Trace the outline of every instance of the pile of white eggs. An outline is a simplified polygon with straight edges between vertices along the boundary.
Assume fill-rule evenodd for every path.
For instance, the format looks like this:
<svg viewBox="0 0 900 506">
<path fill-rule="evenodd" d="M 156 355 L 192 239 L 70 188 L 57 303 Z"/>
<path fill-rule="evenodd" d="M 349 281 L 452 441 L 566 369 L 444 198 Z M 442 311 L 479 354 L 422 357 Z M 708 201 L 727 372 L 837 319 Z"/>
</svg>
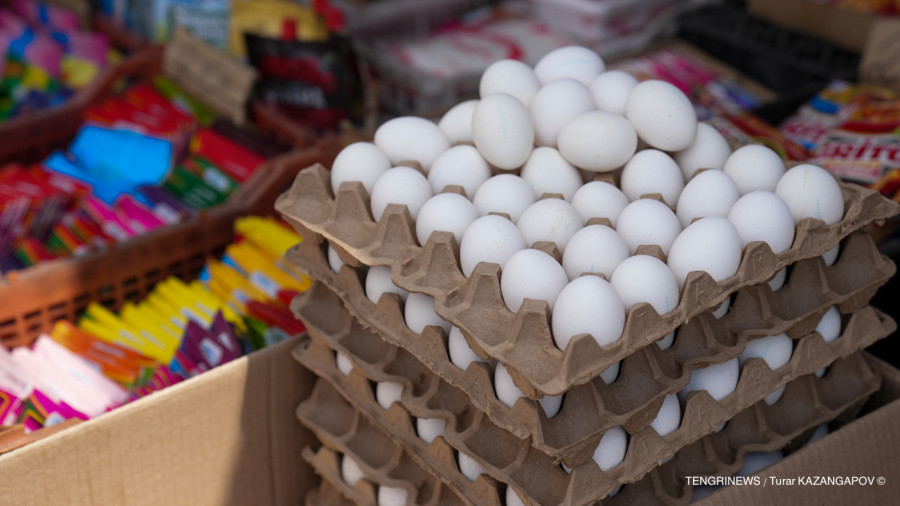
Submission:
<svg viewBox="0 0 900 506">
<path fill-rule="evenodd" d="M 808 216 L 833 224 L 843 219 L 843 195 L 835 178 L 821 167 L 805 164 L 787 170 L 777 153 L 761 145 L 747 145 L 732 152 L 726 140 L 713 127 L 699 122 L 690 101 L 677 87 L 661 80 L 638 81 L 626 72 L 605 69 L 604 61 L 590 49 L 571 45 L 548 53 L 533 68 L 516 60 L 496 61 L 481 75 L 480 99 L 463 102 L 449 110 L 437 123 L 418 117 L 393 118 L 377 129 L 373 143 L 351 143 L 335 159 L 330 178 L 335 193 L 343 181 L 360 181 L 369 193 L 372 215 L 377 222 L 389 203 L 405 204 L 415 222 L 418 241 L 423 246 L 433 231 L 450 231 L 459 243 L 461 271 L 468 277 L 480 261 L 502 266 L 501 291 L 509 310 L 516 313 L 526 297 L 549 302 L 554 342 L 563 351 L 573 336 L 589 332 L 602 347 L 620 339 L 628 307 L 642 301 L 663 315 L 679 305 L 679 291 L 691 271 L 705 271 L 718 282 L 736 274 L 745 245 L 764 240 L 775 254 L 792 247 L 795 223 Z M 562 256 L 561 262 L 531 246 L 538 241 L 554 242 Z M 620 187 L 594 179 L 597 173 L 621 170 Z M 659 247 L 667 262 L 637 250 L 641 246 Z M 440 193 L 449 185 L 461 186 L 464 194 Z M 826 256 L 829 263 L 837 256 L 836 248 Z"/>
</svg>

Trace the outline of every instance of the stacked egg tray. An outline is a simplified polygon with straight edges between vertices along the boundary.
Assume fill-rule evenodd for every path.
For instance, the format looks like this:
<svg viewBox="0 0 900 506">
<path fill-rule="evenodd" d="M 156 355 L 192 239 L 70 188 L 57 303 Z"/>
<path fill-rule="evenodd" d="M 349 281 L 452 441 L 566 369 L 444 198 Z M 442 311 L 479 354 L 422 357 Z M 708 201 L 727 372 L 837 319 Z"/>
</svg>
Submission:
<svg viewBox="0 0 900 506">
<path fill-rule="evenodd" d="M 679 305 L 668 314 L 658 315 L 648 303 L 628 309 L 623 336 L 603 349 L 587 334 L 575 336 L 564 351 L 555 347 L 550 332 L 550 311 L 547 302 L 527 299 L 516 314 L 507 309 L 500 291 L 500 266 L 481 262 L 468 278 L 460 271 L 458 246 L 451 233 L 434 232 L 424 246 L 417 245 L 414 222 L 405 206 L 389 204 L 378 223 L 370 216 L 368 194 L 361 183 L 345 182 L 334 195 L 326 169 L 318 165 L 303 171 L 275 206 L 306 240 L 288 253 L 288 260 L 318 281 L 294 302 L 294 313 L 307 324 L 311 337 L 294 352 L 297 359 L 321 377 L 312 397 L 298 409 L 298 418 L 320 436 L 324 448 L 364 460 L 365 439 L 387 437 L 426 474 L 438 479 L 440 486 L 423 479 L 406 484 L 410 504 L 425 504 L 440 496 L 472 504 L 500 504 L 507 488 L 524 504 L 589 504 L 626 501 L 644 489 L 663 486 L 660 464 L 675 454 L 749 426 L 764 436 L 753 444 L 775 446 L 841 414 L 852 412 L 878 386 L 877 377 L 867 368 L 857 351 L 895 331 L 894 321 L 867 303 L 896 269 L 860 228 L 897 213 L 896 205 L 861 187 L 843 184 L 844 218 L 832 226 L 811 218 L 798 222 L 792 248 L 775 255 L 764 242 L 747 245 L 736 275 L 716 283 L 706 272 L 691 272 L 683 286 Z M 405 326 L 401 297 L 387 292 L 374 304 L 366 297 L 364 282 L 368 266 L 390 266 L 392 281 L 400 288 L 433 296 L 437 314 L 460 329 L 471 349 L 484 359 L 504 363 L 524 397 L 509 408 L 495 397 L 490 362 L 472 362 L 463 372 L 448 359 L 447 334 L 439 327 L 427 327 L 418 335 Z M 693 371 L 738 357 L 749 340 L 784 333 L 794 340 L 790 362 L 774 371 L 760 358 L 744 362 L 735 392 L 716 402 L 706 391 L 690 392 L 684 400 L 679 428 L 662 437 L 651 426 L 666 396 L 687 387 Z M 629 435 L 624 461 L 603 472 L 591 457 L 605 432 L 620 425 Z M 324 450 L 308 449 L 306 457 L 336 490 L 355 502 L 368 505 L 374 496 L 350 488 L 314 458 Z M 841 312 L 841 337 L 827 343 L 814 329 L 832 305 Z M 444 436 L 427 445 L 414 431 L 414 418 L 436 418 L 444 421 Z M 372 384 L 385 381 L 403 384 L 401 399 L 385 410 L 375 401 Z M 486 472 L 472 483 L 458 471 L 454 451 L 471 456 Z M 565 395 L 561 412 L 549 419 L 537 401 L 544 395 Z M 388 487 L 399 472 L 360 464 L 369 478 Z M 347 377 L 335 365 L 335 350 L 348 356 L 355 366 Z M 775 292 L 766 282 L 786 266 L 789 280 Z M 599 374 L 621 360 L 619 378 L 607 385 Z M 331 270 L 326 253 L 331 244 L 344 262 L 337 272 Z M 650 345 L 677 329 L 675 344 L 666 350 Z M 785 400 L 769 406 L 763 398 L 786 385 Z M 839 260 L 827 267 L 821 255 L 840 244 Z M 732 306 L 722 318 L 712 314 L 727 298 Z M 560 258 L 554 246 L 538 243 L 531 246 Z M 666 496 L 677 502 L 685 493 L 673 489 Z M 812 373 L 829 366 L 829 373 L 819 381 Z M 607 496 L 629 483 L 619 500 Z M 831 388 L 840 383 L 854 383 L 854 388 Z M 661 252 L 648 251 L 664 261 Z"/>
</svg>

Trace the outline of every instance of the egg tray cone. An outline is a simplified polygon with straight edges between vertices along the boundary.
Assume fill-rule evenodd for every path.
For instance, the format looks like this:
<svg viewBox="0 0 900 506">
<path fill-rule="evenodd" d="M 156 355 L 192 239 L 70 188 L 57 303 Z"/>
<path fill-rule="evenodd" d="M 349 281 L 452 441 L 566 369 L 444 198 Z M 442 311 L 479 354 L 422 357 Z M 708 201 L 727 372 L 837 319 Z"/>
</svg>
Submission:
<svg viewBox="0 0 900 506">
<path fill-rule="evenodd" d="M 776 371 L 771 371 L 762 359 L 750 359 L 744 364 L 735 392 L 717 402 L 704 391 L 689 393 L 684 404 L 681 426 L 663 438 L 650 427 L 631 436 L 623 463 L 604 473 L 591 459 L 567 475 L 555 459 L 531 446 L 530 441 L 521 439 L 492 423 L 484 413 L 473 408 L 464 394 L 425 370 L 421 372 L 424 376 L 411 379 L 402 372 L 380 371 L 359 361 L 346 378 L 336 367 L 333 352 L 320 341 L 315 328 L 309 327 L 311 339 L 300 344 L 293 353 L 300 363 L 331 384 L 333 389 L 386 430 L 398 441 L 415 441 L 417 437 L 407 411 L 417 418 L 437 418 L 445 421 L 444 438 L 452 447 L 473 457 L 491 476 L 520 490 L 539 504 L 589 504 L 604 497 L 618 485 L 636 481 L 671 454 L 712 432 L 739 412 L 760 401 L 769 393 L 792 380 L 830 364 L 824 341 L 815 333 L 799 342 L 791 361 Z M 400 414 L 393 412 L 396 402 L 386 411 L 377 403 L 370 381 L 391 381 L 403 385 Z M 822 397 L 830 406 L 832 397 L 836 392 L 823 392 Z M 834 344 L 849 336 L 845 335 L 829 344 Z"/>
<path fill-rule="evenodd" d="M 875 192 L 855 185 L 841 184 L 845 208 L 844 219 L 835 225 L 826 225 L 821 220 L 805 219 L 797 225 L 793 247 L 782 253 L 774 255 L 765 243 L 755 242 L 746 246 L 737 275 L 716 283 L 707 273 L 695 272 L 689 275 L 682 290 L 679 305 L 670 313 L 658 315 L 649 304 L 638 304 L 628 310 L 624 334 L 615 344 L 602 348 L 587 334 L 575 336 L 563 352 L 553 345 L 546 308 L 536 301 L 526 302 L 517 314 L 510 312 L 499 293 L 500 266 L 482 262 L 468 279 L 461 273 L 458 258 L 458 247 L 449 233 L 434 233 L 424 247 L 417 244 L 414 223 L 404 205 L 389 204 L 380 222 L 373 222 L 368 194 L 360 182 L 344 182 L 335 196 L 331 189 L 328 170 L 318 164 L 299 173 L 291 188 L 279 197 L 275 208 L 303 235 L 311 231 L 323 236 L 344 252 L 343 259 L 346 263 L 391 266 L 393 283 L 409 291 L 425 293 L 435 298 L 435 308 L 438 314 L 464 331 L 475 349 L 498 359 L 510 368 L 519 387 L 529 396 L 558 395 L 597 376 L 614 363 L 661 338 L 693 317 L 713 309 L 739 288 L 768 281 L 781 268 L 804 258 L 818 257 L 852 232 L 873 221 L 882 220 L 897 214 L 900 206 Z"/>
<path fill-rule="evenodd" d="M 881 385 L 881 376 L 866 361 L 861 351 L 834 364 L 822 379 L 809 374 L 789 383 L 781 400 L 772 406 L 760 402 L 732 418 L 721 432 L 711 434 L 681 449 L 672 460 L 653 469 L 639 481 L 626 487 L 609 503 L 616 506 L 656 503 L 672 505 L 683 505 L 691 502 L 694 490 L 684 478 L 688 476 L 733 476 L 743 467 L 746 454 L 753 452 L 770 452 L 784 449 L 789 446 L 799 446 L 798 441 L 806 442 L 820 424 L 827 423 L 840 426 L 856 418 L 866 401 Z"/>
<path fill-rule="evenodd" d="M 885 335 L 894 324 L 869 308 L 855 318 L 850 316 L 865 304 L 895 268 L 880 255 L 867 234 L 855 234 L 848 238 L 843 256 L 833 267 L 826 267 L 820 258 L 803 260 L 794 265 L 787 284 L 774 294 L 767 284 L 740 289 L 729 313 L 719 320 L 709 313 L 694 318 L 679 329 L 674 346 L 664 351 L 655 346 L 646 347 L 625 358 L 618 379 L 609 386 L 600 378 L 568 390 L 565 397 L 572 401 L 554 418 L 548 420 L 536 400 L 520 399 L 511 409 L 498 400 L 493 391 L 491 369 L 484 363 L 473 363 L 464 372 L 449 361 L 445 333 L 436 327 L 427 327 L 419 336 L 405 326 L 400 298 L 390 293 L 374 305 L 364 296 L 359 272 L 345 265 L 336 276 L 325 262 L 323 249 L 310 235 L 288 254 L 288 260 L 318 279 L 325 279 L 329 288 L 319 281 L 294 301 L 295 314 L 312 327 L 319 328 L 330 346 L 373 363 L 391 354 L 393 360 L 415 370 L 424 365 L 448 383 L 464 391 L 475 408 L 486 413 L 493 422 L 521 438 L 531 438 L 536 448 L 573 467 L 588 460 L 605 430 L 620 425 L 633 434 L 652 423 L 665 395 L 687 386 L 693 369 L 737 357 L 750 339 L 785 332 L 797 339 L 811 334 L 827 308 L 838 303 L 847 324 L 866 328 L 851 334 L 863 336 L 866 342 L 845 344 L 845 354 Z M 382 340 L 370 338 L 363 326 L 370 326 Z M 362 323 L 353 323 L 353 315 Z M 398 345 L 402 350 L 390 351 Z"/>
<path fill-rule="evenodd" d="M 441 438 L 437 438 L 428 446 L 414 433 L 398 438 L 343 398 L 328 381 L 318 379 L 309 398 L 297 408 L 298 419 L 313 432 L 324 445 L 334 451 L 352 456 L 372 482 L 382 485 L 404 487 L 410 492 L 416 490 L 415 504 L 448 504 L 502 505 L 498 491 L 501 487 L 493 478 L 483 475 L 471 483 L 458 469 L 454 452 Z M 382 416 L 392 420 L 391 424 L 410 423 L 409 413 L 396 403 Z M 336 467 L 329 475 L 336 486 L 344 482 Z M 354 380 L 367 386 L 369 381 L 356 373 Z M 323 463 L 311 462 L 318 471 Z M 434 472 L 435 466 L 441 469 L 440 473 Z M 413 437 L 421 444 L 414 444 Z"/>
<path fill-rule="evenodd" d="M 331 467 L 330 460 L 333 459 L 337 465 L 337 454 L 323 447 L 317 452 L 308 447 L 303 450 L 303 458 L 312 465 L 315 470 L 322 478 L 318 486 L 309 491 L 305 498 L 304 506 L 339 506 L 368 505 L 375 504 L 375 493 L 373 485 L 365 479 L 361 479 L 355 487 L 350 487 L 343 481 L 339 484 L 334 482 L 335 479 L 340 480 L 339 466 L 332 472 L 330 467 L 319 467 L 320 463 Z M 319 453 L 327 452 L 320 457 Z"/>
</svg>

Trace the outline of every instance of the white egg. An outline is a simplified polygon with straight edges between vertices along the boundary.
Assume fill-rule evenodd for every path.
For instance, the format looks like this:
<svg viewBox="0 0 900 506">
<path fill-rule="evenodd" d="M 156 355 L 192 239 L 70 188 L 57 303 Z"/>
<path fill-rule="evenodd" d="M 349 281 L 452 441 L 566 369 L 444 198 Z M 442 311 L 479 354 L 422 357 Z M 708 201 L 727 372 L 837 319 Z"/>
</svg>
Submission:
<svg viewBox="0 0 900 506">
<path fill-rule="evenodd" d="M 470 363 L 478 361 L 485 362 L 485 360 L 478 356 L 469 346 L 462 333 L 458 327 L 452 326 L 448 338 L 448 354 L 452 363 L 462 370 L 466 370 Z"/>
<path fill-rule="evenodd" d="M 679 393 L 682 398 L 686 398 L 687 394 L 692 391 L 703 390 L 707 391 L 714 400 L 721 400 L 733 393 L 737 385 L 740 373 L 740 368 L 737 357 L 725 362 L 692 371 L 691 379 L 688 385 L 683 388 Z"/>
<path fill-rule="evenodd" d="M 740 237 L 734 227 L 727 219 L 719 217 L 706 217 L 696 221 L 683 230 L 673 242 L 668 255 L 668 265 L 682 287 L 689 273 L 695 271 L 703 271 L 708 273 L 714 281 L 721 281 L 735 275 L 740 264 L 742 252 Z"/>
<path fill-rule="evenodd" d="M 370 194 L 376 181 L 381 174 L 391 168 L 391 162 L 385 154 L 374 144 L 366 142 L 357 142 L 344 147 L 333 161 L 330 175 L 332 189 L 336 194 L 343 181 L 360 181 Z"/>
<path fill-rule="evenodd" d="M 520 177 L 529 183 L 536 198 L 540 198 L 543 194 L 561 194 L 568 202 L 581 187 L 583 182 L 579 171 L 561 156 L 558 150 L 550 147 L 539 147 L 534 149 L 520 172 Z"/>
<path fill-rule="evenodd" d="M 838 257 L 840 249 L 840 245 L 839 243 L 824 253 L 822 257 L 826 266 L 832 266 L 836 261 Z"/>
<path fill-rule="evenodd" d="M 736 476 L 748 476 L 756 473 L 783 458 L 783 455 L 781 451 L 777 451 L 773 452 L 750 452 L 744 455 L 744 464 L 740 470 L 736 473 Z"/>
<path fill-rule="evenodd" d="M 785 166 L 781 157 L 772 149 L 762 145 L 750 144 L 739 148 L 732 153 L 726 161 L 722 170 L 731 177 L 742 195 L 757 190 L 774 191 L 778 182 L 785 172 Z"/>
<path fill-rule="evenodd" d="M 517 60 L 505 59 L 493 63 L 483 72 L 479 84 L 479 93 L 481 98 L 498 93 L 505 93 L 516 98 L 526 106 L 530 106 L 531 102 L 541 85 L 532 68 L 527 64 Z"/>
<path fill-rule="evenodd" d="M 599 375 L 605 384 L 609 385 L 613 383 L 618 377 L 620 371 L 621 365 L 621 360 L 608 367 L 603 371 Z"/>
<path fill-rule="evenodd" d="M 405 506 L 407 502 L 407 492 L 405 489 L 396 487 L 390 487 L 382 485 L 378 487 L 377 498 L 377 502 L 378 506 Z"/>
<path fill-rule="evenodd" d="M 841 315 L 837 306 L 831 306 L 825 313 L 815 329 L 822 337 L 826 343 L 832 342 L 840 336 L 841 330 Z"/>
<path fill-rule="evenodd" d="M 615 290 L 608 282 L 597 276 L 582 276 L 568 283 L 559 294 L 551 318 L 552 335 L 556 345 L 560 350 L 564 350 L 574 335 L 589 333 L 601 347 L 614 343 L 622 336 L 625 320 L 625 309 Z"/>
<path fill-rule="evenodd" d="M 637 136 L 630 122 L 621 115 L 602 111 L 589 111 L 576 117 L 563 126 L 559 133 L 557 141 L 558 149 L 567 160 L 578 168 L 594 172 L 608 172 L 623 166 L 637 150 Z"/>
<path fill-rule="evenodd" d="M 460 145 L 452 147 L 443 153 L 432 165 L 428 175 L 428 181 L 434 193 L 440 193 L 447 185 L 457 185 L 463 187 L 468 198 L 473 198 L 481 184 L 491 177 L 491 168 L 475 147 L 468 145 Z"/>
<path fill-rule="evenodd" d="M 472 122 L 473 142 L 486 161 L 498 168 L 508 170 L 516 169 L 522 166 L 530 154 L 533 146 L 535 133 L 534 126 L 528 109 L 518 99 L 506 94 L 501 93 L 490 95 L 481 99 L 474 112 Z"/>
<path fill-rule="evenodd" d="M 676 331 L 672 331 L 662 338 L 656 341 L 655 344 L 662 350 L 666 350 L 670 348 L 674 344 L 676 333 Z"/>
<path fill-rule="evenodd" d="M 327 251 L 327 256 L 329 265 L 333 272 L 338 273 L 343 265 L 344 264 L 337 252 L 335 248 L 330 244 L 328 244 Z"/>
<path fill-rule="evenodd" d="M 403 116 L 388 120 L 376 129 L 374 136 L 374 144 L 386 155 L 393 165 L 399 165 L 405 162 L 415 161 L 420 164 L 423 169 L 427 170 L 438 156 L 450 147 L 450 141 L 440 128 L 433 122 L 423 118 L 412 116 Z"/>
<path fill-rule="evenodd" d="M 536 202 L 527 208 L 522 214 L 517 223 L 526 244 L 530 246 L 539 241 L 549 241 L 556 244 L 560 252 L 564 252 L 569 239 L 584 225 L 580 216 L 572 205 L 564 200 L 555 198 L 548 198 Z"/>
<path fill-rule="evenodd" d="M 552 311 L 558 295 L 568 282 L 565 271 L 559 263 L 550 255 L 541 251 L 532 249 L 523 249 L 513 254 L 503 266 L 501 277 L 501 293 L 508 308 L 514 313 L 518 312 L 525 298 L 547 301 Z"/>
<path fill-rule="evenodd" d="M 773 405 L 779 401 L 783 395 L 783 394 L 786 389 L 786 385 L 782 385 L 773 391 L 764 398 L 764 402 L 768 405 Z"/>
<path fill-rule="evenodd" d="M 479 101 L 475 99 L 461 102 L 449 109 L 441 118 L 438 123 L 438 126 L 447 138 L 451 145 L 454 145 L 473 142 L 472 135 L 472 118 L 476 107 Z"/>
<path fill-rule="evenodd" d="M 632 201 L 639 199 L 643 195 L 659 193 L 668 206 L 674 208 L 684 186 L 684 182 L 681 170 L 675 161 L 667 154 L 661 151 L 653 149 L 647 149 L 635 153 L 622 170 L 620 186 L 624 194 Z"/>
<path fill-rule="evenodd" d="M 586 222 L 592 218 L 605 218 L 609 219 L 613 227 L 616 227 L 619 214 L 629 203 L 628 199 L 618 188 L 611 184 L 599 181 L 592 181 L 581 186 L 571 198 L 571 202 L 582 218 Z"/>
<path fill-rule="evenodd" d="M 551 419 L 557 415 L 562 407 L 563 395 L 553 396 L 547 395 L 538 400 L 541 407 L 545 413 L 548 419 Z"/>
<path fill-rule="evenodd" d="M 794 236 L 794 223 L 790 210 L 781 198 L 769 191 L 757 190 L 743 195 L 733 206 L 728 215 L 728 219 L 735 227 L 741 239 L 743 248 L 752 241 L 761 241 L 766 242 L 774 253 L 781 253 L 789 249 L 793 242 Z"/>
<path fill-rule="evenodd" d="M 425 245 L 433 232 L 438 231 L 452 232 L 458 244 L 462 239 L 463 234 L 470 224 L 478 218 L 479 214 L 473 203 L 461 195 L 453 193 L 441 193 L 432 197 L 423 204 L 416 219 L 416 234 L 420 245 Z"/>
<path fill-rule="evenodd" d="M 638 80 L 629 73 L 619 70 L 610 70 L 600 74 L 590 83 L 589 88 L 592 94 L 597 109 L 617 114 L 624 115 L 627 98 L 632 89 L 638 84 Z"/>
<path fill-rule="evenodd" d="M 793 340 L 785 334 L 776 335 L 753 339 L 747 342 L 744 350 L 738 357 L 742 367 L 748 359 L 755 358 L 762 358 L 771 370 L 776 370 L 785 365 L 790 361 L 793 349 Z"/>
<path fill-rule="evenodd" d="M 596 52 L 581 46 L 566 46 L 554 50 L 543 56 L 535 65 L 534 72 L 541 84 L 545 85 L 554 80 L 564 78 L 572 78 L 587 86 L 601 73 L 605 70 L 605 63 Z"/>
<path fill-rule="evenodd" d="M 715 170 L 707 170 L 695 175 L 685 186 L 678 200 L 676 208 L 676 214 L 682 226 L 686 227 L 696 218 L 712 216 L 726 217 L 734 204 L 740 197 L 737 187 L 728 175 L 721 171 Z"/>
<path fill-rule="evenodd" d="M 628 438 L 626 432 L 620 427 L 614 427 L 606 431 L 593 455 L 594 462 L 599 466 L 602 471 L 607 471 L 617 466 L 624 460 L 628 444 Z"/>
<path fill-rule="evenodd" d="M 480 262 L 494 263 L 503 266 L 514 253 L 525 248 L 526 244 L 517 226 L 509 220 L 501 216 L 489 215 L 477 219 L 467 228 L 460 243 L 460 266 L 464 275 L 468 277 Z"/>
<path fill-rule="evenodd" d="M 471 481 L 475 481 L 480 474 L 485 474 L 485 471 L 481 465 L 470 456 L 462 452 L 458 452 L 458 463 L 460 471 L 463 475 Z"/>
<path fill-rule="evenodd" d="M 676 430 L 681 425 L 681 407 L 676 394 L 668 394 L 665 398 L 655 418 L 650 425 L 660 436 L 664 436 Z"/>
<path fill-rule="evenodd" d="M 810 164 L 801 164 L 790 169 L 780 179 L 775 189 L 775 193 L 785 201 L 790 209 L 796 223 L 802 219 L 809 217 L 823 220 L 827 224 L 836 224 L 843 218 L 844 210 L 843 198 L 840 186 L 832 174 L 820 167 Z"/>
<path fill-rule="evenodd" d="M 421 334 L 426 326 L 433 326 L 442 328 L 449 333 L 452 325 L 438 316 L 434 309 L 434 298 L 425 294 L 419 293 L 409 293 L 405 303 L 404 312 L 405 321 L 408 328 L 417 334 Z"/>
<path fill-rule="evenodd" d="M 431 444 L 437 436 L 444 436 L 444 428 L 445 424 L 444 420 L 437 418 L 416 418 L 416 428 L 418 436 L 427 444 Z"/>
<path fill-rule="evenodd" d="M 511 486 L 507 486 L 505 497 L 505 506 L 525 506 L 524 502 L 522 501 Z"/>
<path fill-rule="evenodd" d="M 427 179 L 418 171 L 409 167 L 399 166 L 388 170 L 381 175 L 375 183 L 370 199 L 371 211 L 376 222 L 380 220 L 387 205 L 392 203 L 406 205 L 411 217 L 415 220 L 419 210 L 426 201 L 432 197 L 433 193 Z"/>
<path fill-rule="evenodd" d="M 399 402 L 401 398 L 403 387 L 401 384 L 393 382 L 378 382 L 376 386 L 376 400 L 381 407 L 386 410 L 395 402 Z"/>
<path fill-rule="evenodd" d="M 352 363 L 347 356 L 343 353 L 338 351 L 336 354 L 336 365 L 338 369 L 344 376 L 348 376 L 354 367 Z"/>
<path fill-rule="evenodd" d="M 770 288 L 774 293 L 781 289 L 784 285 L 786 281 L 787 277 L 787 267 L 782 267 L 773 277 L 773 278 L 769 280 L 768 284 Z"/>
<path fill-rule="evenodd" d="M 559 131 L 570 121 L 581 114 L 595 109 L 593 97 L 587 87 L 580 82 L 569 78 L 562 78 L 551 82 L 543 86 L 535 95 L 529 108 L 535 131 L 535 145 L 556 147 Z"/>
<path fill-rule="evenodd" d="M 515 384 L 510 374 L 505 366 L 501 363 L 498 363 L 494 372 L 494 385 L 497 398 L 507 407 L 512 408 L 518 399 L 525 396 Z"/>
<path fill-rule="evenodd" d="M 341 474 L 344 481 L 352 488 L 360 479 L 364 479 L 366 477 L 358 464 L 351 456 L 344 454 L 341 459 Z"/>
<path fill-rule="evenodd" d="M 621 262 L 629 257 L 630 253 L 628 246 L 616 231 L 604 225 L 591 225 L 581 229 L 572 236 L 562 257 L 562 265 L 571 281 L 585 273 L 601 273 L 609 280 L 613 272 Z"/>
<path fill-rule="evenodd" d="M 616 229 L 620 236 L 624 239 L 632 255 L 640 245 L 658 245 L 667 256 L 669 253 L 670 247 L 682 230 L 680 223 L 674 212 L 663 203 L 652 199 L 639 199 L 627 205 L 619 215 Z"/>
<path fill-rule="evenodd" d="M 808 445 L 826 436 L 829 432 L 828 427 L 826 423 L 823 423 L 818 426 L 816 430 L 807 442 L 806 445 Z"/>
<path fill-rule="evenodd" d="M 652 79 L 637 84 L 630 93 L 626 103 L 625 117 L 630 121 L 639 137 L 652 147 L 665 151 L 680 151 L 690 147 L 696 136 L 698 122 L 694 108 L 689 99 L 677 87 L 665 81 Z"/>
<path fill-rule="evenodd" d="M 610 282 L 621 300 L 626 310 L 636 304 L 643 302 L 649 303 L 658 314 L 665 314 L 676 308 L 679 303 L 679 287 L 674 275 L 665 263 L 654 257 L 646 255 L 636 255 L 626 259 L 619 264 L 611 276 Z"/>
<path fill-rule="evenodd" d="M 699 169 L 714 169 L 721 170 L 724 166 L 726 161 L 732 152 L 728 142 L 716 128 L 706 123 L 699 123 L 694 141 L 685 149 L 678 152 L 673 156 L 681 169 L 685 181 L 689 181 Z"/>
<path fill-rule="evenodd" d="M 517 175 L 509 174 L 500 174 L 490 178 L 481 185 L 473 198 L 473 202 L 479 212 L 482 216 L 492 213 L 502 213 L 508 215 L 513 222 L 517 221 L 526 208 L 536 201 L 534 194 L 529 183 Z"/>
<path fill-rule="evenodd" d="M 371 266 L 368 270 L 365 282 L 365 289 L 367 297 L 373 304 L 377 304 L 383 293 L 394 293 L 400 295 L 404 300 L 408 297 L 408 292 L 396 286 L 392 281 L 390 277 L 390 268 L 386 266 Z"/>
<path fill-rule="evenodd" d="M 726 315 L 730 307 L 731 300 L 728 296 L 720 305 L 717 309 L 712 312 L 713 318 L 720 319 Z"/>
</svg>

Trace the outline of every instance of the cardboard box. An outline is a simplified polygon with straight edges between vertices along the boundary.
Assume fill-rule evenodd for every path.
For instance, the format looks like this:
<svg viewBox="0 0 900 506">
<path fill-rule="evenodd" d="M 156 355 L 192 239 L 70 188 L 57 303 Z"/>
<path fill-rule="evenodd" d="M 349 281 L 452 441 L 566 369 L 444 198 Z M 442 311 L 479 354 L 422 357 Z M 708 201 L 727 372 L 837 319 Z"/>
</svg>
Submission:
<svg viewBox="0 0 900 506">
<path fill-rule="evenodd" d="M 0 457 L 0 501 L 5 505 L 163 505 L 167 504 L 214 505 L 302 505 L 306 492 L 319 482 L 300 454 L 315 439 L 296 421 L 295 409 L 313 387 L 313 377 L 290 356 L 297 340 L 291 339 L 230 363 Z"/>
<path fill-rule="evenodd" d="M 885 485 L 856 486 L 731 486 L 723 488 L 696 504 L 704 506 L 735 504 L 745 505 L 760 504 L 818 505 L 823 504 L 867 504 L 876 505 L 896 503 L 896 498 L 900 490 L 900 422 L 900 370 L 870 355 L 866 357 L 872 367 L 883 376 L 881 389 L 869 400 L 868 409 L 878 409 L 856 420 L 813 444 L 805 447 L 755 474 L 764 479 L 771 476 L 782 478 L 823 476 L 828 477 L 884 477 Z"/>
<path fill-rule="evenodd" d="M 785 27 L 830 41 L 836 45 L 857 52 L 862 51 L 873 22 L 877 19 L 877 15 L 859 13 L 820 3 L 810 0 L 748 0 L 748 8 L 752 14 Z"/>
</svg>

